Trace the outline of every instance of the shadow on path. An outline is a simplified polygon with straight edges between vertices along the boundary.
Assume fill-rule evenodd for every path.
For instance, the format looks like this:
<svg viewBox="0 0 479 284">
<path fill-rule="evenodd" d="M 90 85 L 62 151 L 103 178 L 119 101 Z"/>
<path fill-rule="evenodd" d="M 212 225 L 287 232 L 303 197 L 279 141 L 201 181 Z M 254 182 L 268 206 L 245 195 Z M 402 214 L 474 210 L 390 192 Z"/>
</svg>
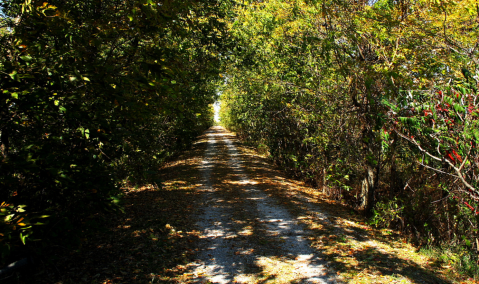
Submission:
<svg viewBox="0 0 479 284">
<path fill-rule="evenodd" d="M 346 273 L 360 279 L 361 274 L 368 275 L 369 279 L 378 283 L 387 283 L 391 280 L 399 281 L 403 280 L 414 283 L 452 283 L 420 265 L 406 255 L 401 255 L 397 252 L 406 246 L 397 235 L 384 236 L 377 231 L 364 225 L 364 220 L 359 216 L 351 214 L 351 209 L 336 202 L 327 200 L 324 196 L 315 192 L 300 182 L 284 178 L 284 174 L 274 168 L 268 160 L 245 148 L 241 148 L 248 172 L 253 182 L 257 182 L 257 187 L 275 197 L 282 204 L 289 209 L 292 214 L 312 231 L 312 237 L 313 247 L 323 254 L 337 273 Z"/>
<path fill-rule="evenodd" d="M 161 177 L 164 181 L 164 188 L 143 187 L 136 189 L 129 189 L 124 199 L 125 214 L 107 216 L 107 222 L 97 222 L 102 231 L 84 240 L 80 250 L 59 260 L 52 271 L 38 275 L 39 283 L 202 283 L 209 279 L 214 283 L 315 283 L 333 282 L 337 272 L 359 278 L 365 274 L 371 282 L 384 283 L 404 281 L 414 283 L 449 283 L 399 252 L 403 245 L 399 238 L 392 236 L 383 236 L 363 225 L 360 217 L 352 215 L 347 208 L 323 198 L 314 191 L 309 191 L 299 183 L 285 178 L 267 161 L 240 145 L 231 134 L 219 129 L 212 129 L 199 138 L 193 149 L 161 170 Z M 223 138 L 228 138 L 241 152 L 234 153 L 236 160 L 231 158 L 232 152 Z M 209 134 L 214 134 L 212 144 L 208 143 Z M 93 216 L 89 222 L 96 222 L 97 217 Z"/>
<path fill-rule="evenodd" d="M 205 240 L 203 244 L 204 251 L 200 253 L 195 272 L 197 282 L 201 282 L 204 277 L 214 283 L 256 283 L 275 279 L 276 283 L 328 283 L 333 282 L 333 275 L 329 274 L 324 262 L 310 247 L 304 228 L 295 221 L 287 210 L 261 191 L 252 184 L 245 173 L 238 153 L 234 146 L 225 136 L 226 132 L 219 128 L 211 130 L 207 135 L 209 142 L 201 169 L 204 185 L 202 189 L 204 193 L 205 207 L 199 218 L 198 224 Z"/>
</svg>

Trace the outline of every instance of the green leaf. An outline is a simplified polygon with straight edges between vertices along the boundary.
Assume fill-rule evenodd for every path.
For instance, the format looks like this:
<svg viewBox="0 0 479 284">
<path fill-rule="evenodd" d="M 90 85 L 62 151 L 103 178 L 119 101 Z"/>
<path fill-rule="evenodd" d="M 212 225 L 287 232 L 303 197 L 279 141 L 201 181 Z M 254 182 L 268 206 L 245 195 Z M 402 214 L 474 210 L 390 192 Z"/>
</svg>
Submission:
<svg viewBox="0 0 479 284">
<path fill-rule="evenodd" d="M 23 56 L 20 56 L 21 59 L 25 61 L 31 61 L 32 59 L 32 57 L 27 55 Z"/>
<path fill-rule="evenodd" d="M 26 237 L 27 239 L 28 234 L 24 235 L 22 234 L 24 233 L 20 233 L 20 238 L 23 244 L 25 245 Z"/>
<path fill-rule="evenodd" d="M 465 110 L 460 104 L 456 103 L 454 104 L 454 108 L 457 112 L 461 113 L 465 111 Z"/>
<path fill-rule="evenodd" d="M 18 74 L 16 70 L 9 74 L 10 77 L 14 80 L 16 79 L 17 75 Z"/>
</svg>

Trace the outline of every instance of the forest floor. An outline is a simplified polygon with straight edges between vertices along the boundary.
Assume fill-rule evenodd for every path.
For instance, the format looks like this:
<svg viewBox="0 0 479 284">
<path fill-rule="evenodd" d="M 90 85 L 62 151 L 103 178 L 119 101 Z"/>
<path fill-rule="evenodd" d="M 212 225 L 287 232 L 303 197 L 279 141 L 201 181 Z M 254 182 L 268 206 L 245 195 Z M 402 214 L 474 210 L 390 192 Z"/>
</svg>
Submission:
<svg viewBox="0 0 479 284">
<path fill-rule="evenodd" d="M 341 283 L 473 283 L 474 281 L 459 278 L 448 263 L 442 263 L 419 253 L 417 249 L 396 233 L 390 230 L 373 228 L 367 225 L 365 219 L 350 208 L 328 198 L 313 188 L 289 178 L 255 150 L 242 145 L 233 134 L 217 126 L 200 137 L 192 149 L 161 169 L 162 188 L 151 186 L 125 189 L 124 214 L 112 216 L 101 232 L 85 239 L 82 248 L 61 259 L 52 271 L 41 271 L 35 276 L 39 283 Z"/>
</svg>

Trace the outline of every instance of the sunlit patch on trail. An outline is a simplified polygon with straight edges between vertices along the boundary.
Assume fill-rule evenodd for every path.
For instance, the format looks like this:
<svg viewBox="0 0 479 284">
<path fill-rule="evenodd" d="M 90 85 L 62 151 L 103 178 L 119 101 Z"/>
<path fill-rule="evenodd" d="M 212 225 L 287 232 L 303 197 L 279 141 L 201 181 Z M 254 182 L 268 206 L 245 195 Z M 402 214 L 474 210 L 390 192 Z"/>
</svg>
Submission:
<svg viewBox="0 0 479 284">
<path fill-rule="evenodd" d="M 234 279 L 238 283 L 261 283 L 265 282 L 268 283 L 268 280 L 274 280 L 274 283 L 296 283 L 297 279 L 302 279 L 311 273 L 308 268 L 311 256 L 304 256 L 300 255 L 295 259 L 290 259 L 286 257 L 258 257 L 256 261 L 257 266 L 261 267 L 262 271 L 260 275 L 254 274 L 248 274 L 239 276 Z M 321 274 L 321 271 L 315 271 L 318 277 L 309 277 L 307 281 L 300 283 L 324 283 L 324 280 L 320 278 Z"/>
<path fill-rule="evenodd" d="M 201 231 L 201 238 L 204 242 L 197 261 L 192 264 L 195 283 L 234 283 L 292 283 L 332 283 L 334 280 L 326 267 L 326 263 L 310 246 L 308 234 L 296 219 L 272 197 L 255 187 L 258 182 L 250 179 L 245 173 L 239 153 L 222 128 L 217 127 L 211 129 L 207 134 L 208 142 L 204 160 L 202 161 L 200 170 L 204 185 L 199 189 L 203 194 L 203 213 L 198 218 L 197 224 Z"/>
</svg>

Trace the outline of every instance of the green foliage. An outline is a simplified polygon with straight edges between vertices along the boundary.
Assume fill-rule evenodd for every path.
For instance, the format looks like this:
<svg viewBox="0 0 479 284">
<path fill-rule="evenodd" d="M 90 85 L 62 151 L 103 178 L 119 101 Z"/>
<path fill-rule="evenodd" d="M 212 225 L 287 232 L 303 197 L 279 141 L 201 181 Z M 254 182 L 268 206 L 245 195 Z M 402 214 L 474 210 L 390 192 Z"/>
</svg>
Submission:
<svg viewBox="0 0 479 284">
<path fill-rule="evenodd" d="M 370 224 L 379 227 L 385 227 L 385 228 L 397 226 L 398 223 L 405 222 L 400 219 L 404 216 L 404 209 L 405 209 L 404 205 L 395 198 L 394 200 L 386 201 L 381 201 L 377 203 L 373 211 L 374 215 L 370 218 Z"/>
<path fill-rule="evenodd" d="M 212 125 L 211 105 L 214 99 L 219 78 L 220 52 L 227 43 L 224 19 L 229 2 L 211 1 L 199 3 L 188 0 L 171 3 L 138 0 L 132 1 L 12 1 L 2 1 L 3 14 L 1 22 L 6 31 L 0 34 L 0 172 L 1 200 L 13 206 L 26 205 L 29 211 L 50 215 L 51 222 L 44 228 L 31 228 L 42 241 L 42 245 L 33 246 L 26 242 L 26 248 L 36 251 L 54 242 L 77 246 L 90 217 L 96 213 L 115 210 L 115 202 L 123 182 L 137 183 L 150 182 L 157 183 L 156 170 L 170 157 L 191 144 L 197 135 Z"/>
<path fill-rule="evenodd" d="M 475 161 L 479 158 L 476 146 L 479 142 L 479 137 L 477 133 L 479 125 L 479 103 L 475 90 L 462 87 L 447 87 L 434 93 L 424 92 L 410 92 L 398 100 L 398 106 L 391 106 L 390 116 L 392 121 L 392 129 L 398 133 L 401 137 L 408 141 L 423 155 L 418 162 L 422 165 L 443 174 L 447 173 L 460 179 L 464 185 L 460 192 L 467 192 L 473 200 L 479 195 L 476 173 L 477 169 Z"/>
<path fill-rule="evenodd" d="M 421 198 L 421 194 L 414 193 L 415 198 L 412 204 L 417 203 L 417 208 L 411 208 L 402 215 L 416 225 L 415 230 L 417 234 L 426 238 L 428 243 L 439 239 L 458 244 L 465 249 L 472 249 L 473 243 L 470 241 L 478 238 L 477 200 L 478 192 L 477 165 L 475 161 L 479 158 L 476 146 L 479 141 L 476 135 L 478 124 L 477 110 L 478 106 L 476 87 L 470 88 L 456 85 L 455 87 L 444 87 L 431 92 L 408 92 L 403 96 L 399 98 L 397 105 L 389 105 L 390 109 L 391 129 L 410 144 L 412 153 L 410 159 L 422 167 L 435 172 L 431 180 L 419 187 L 419 191 L 429 198 Z M 453 229 L 445 227 L 453 225 Z M 438 190 L 431 190 L 435 186 Z M 432 223 L 434 226 L 425 226 Z"/>
<path fill-rule="evenodd" d="M 432 265 L 439 266 L 452 266 L 458 271 L 471 276 L 479 274 L 477 262 L 477 255 L 470 254 L 467 249 L 462 248 L 464 247 L 446 246 L 441 248 L 430 246 L 426 246 L 420 250 L 421 253 L 433 259 Z"/>
<path fill-rule="evenodd" d="M 25 205 L 14 206 L 3 203 L 0 207 L 0 252 L 2 260 L 8 256 L 20 246 L 20 241 L 24 246 L 27 242 L 40 240 L 38 239 L 34 239 L 33 236 L 34 231 L 33 227 L 35 226 L 44 225 L 49 221 L 44 219 L 50 217 L 47 215 L 36 215 L 33 213 L 27 212 Z"/>
<path fill-rule="evenodd" d="M 379 226 L 388 226 L 402 231 L 419 243 L 457 243 L 472 254 L 476 245 L 470 241 L 477 238 L 478 181 L 477 144 L 479 135 L 477 117 L 477 43 L 478 31 L 475 27 L 476 5 L 473 1 L 420 1 L 406 5 L 395 1 L 376 1 L 368 4 L 351 1 L 273 1 L 236 6 L 237 15 L 230 25 L 230 31 L 237 44 L 228 56 L 229 64 L 224 71 L 228 79 L 222 90 L 222 123 L 250 143 L 266 146 L 273 160 L 296 176 L 316 184 L 323 191 L 332 195 L 340 191 L 348 204 L 372 213 L 372 222 Z"/>
</svg>

